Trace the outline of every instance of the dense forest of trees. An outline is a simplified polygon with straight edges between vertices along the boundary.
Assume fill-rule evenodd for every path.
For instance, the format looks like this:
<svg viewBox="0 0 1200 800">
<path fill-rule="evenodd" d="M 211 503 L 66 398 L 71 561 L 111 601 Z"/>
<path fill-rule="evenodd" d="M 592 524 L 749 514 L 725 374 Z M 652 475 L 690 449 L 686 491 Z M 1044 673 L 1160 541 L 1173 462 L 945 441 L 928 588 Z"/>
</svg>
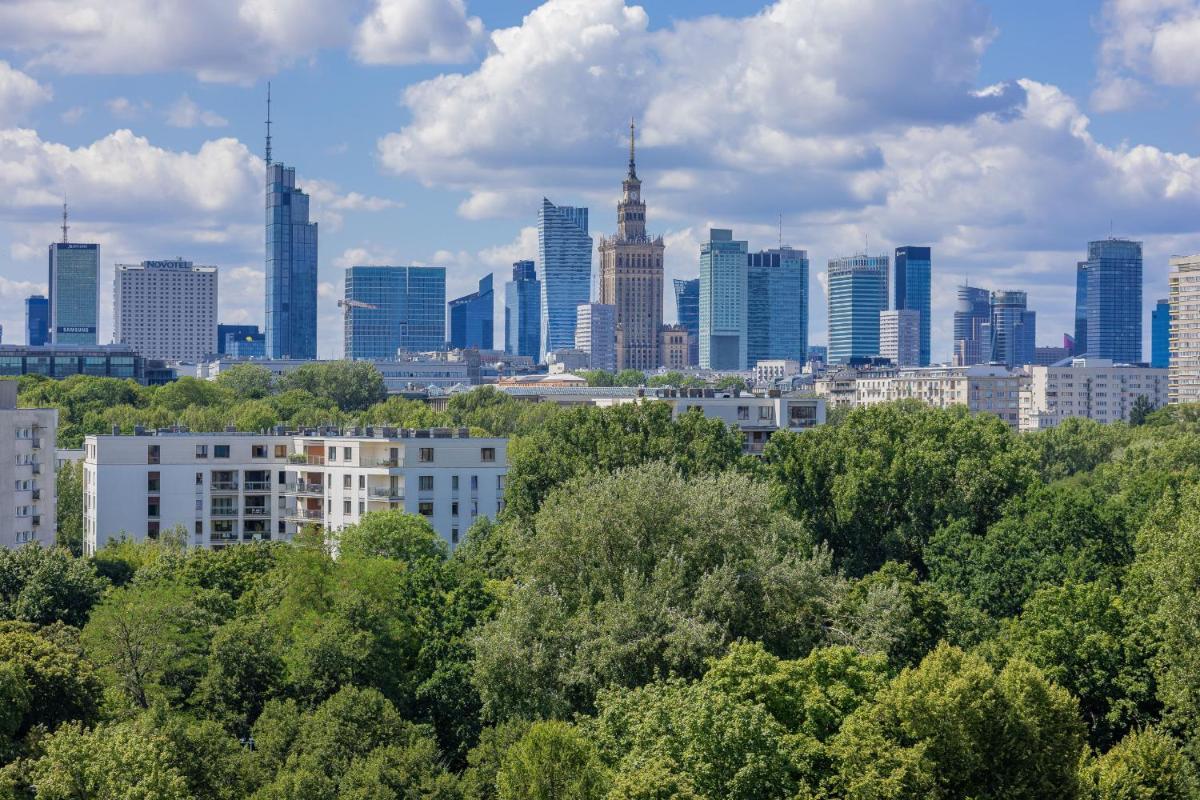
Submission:
<svg viewBox="0 0 1200 800">
<path fill-rule="evenodd" d="M 831 426 L 774 436 L 762 460 L 742 457 L 738 433 L 694 414 L 673 422 L 664 405 L 546 410 L 480 391 L 457 398 L 445 415 L 458 423 L 514 435 L 504 517 L 478 523 L 452 556 L 421 517 L 373 514 L 331 543 L 308 531 L 295 545 L 243 545 L 216 552 L 183 550 L 170 535 L 155 543 L 112 545 L 86 561 L 62 549 L 0 551 L 0 798 L 380 800 L 418 798 L 526 800 L 770 800 L 955 798 L 1121 800 L 1196 797 L 1200 754 L 1200 411 L 1180 406 L 1152 413 L 1138 427 L 1071 420 L 1040 434 L 1016 435 L 996 418 L 904 403 L 851 411 Z M 303 391 L 320 408 L 358 417 L 404 407 L 365 396 L 347 411 L 319 386 L 264 388 L 257 399 L 220 384 L 222 411 Z M 162 387 L 129 408 L 166 408 Z M 37 383 L 26 391 L 72 391 Z"/>
</svg>

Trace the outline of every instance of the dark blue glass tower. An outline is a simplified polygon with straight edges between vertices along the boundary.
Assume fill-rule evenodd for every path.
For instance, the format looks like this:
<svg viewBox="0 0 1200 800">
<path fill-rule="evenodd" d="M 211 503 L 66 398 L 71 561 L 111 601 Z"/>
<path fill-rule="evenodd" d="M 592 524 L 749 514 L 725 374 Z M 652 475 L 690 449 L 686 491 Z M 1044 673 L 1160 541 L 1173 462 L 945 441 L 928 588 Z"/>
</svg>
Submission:
<svg viewBox="0 0 1200 800">
<path fill-rule="evenodd" d="M 396 359 L 397 351 L 426 352 L 442 350 L 445 346 L 445 267 L 353 266 L 345 270 L 345 298 L 348 302 L 344 322 L 344 354 L 347 359 Z"/>
<path fill-rule="evenodd" d="M 1087 336 L 1088 332 L 1087 313 L 1087 262 L 1077 262 L 1075 305 L 1075 327 L 1073 356 L 1084 356 L 1087 352 Z"/>
<path fill-rule="evenodd" d="M 1150 366 L 1156 368 L 1169 368 L 1170 318 L 1170 308 L 1168 299 L 1158 299 L 1152 314 L 1152 350 Z"/>
<path fill-rule="evenodd" d="M 26 343 L 31 346 L 41 346 L 49 343 L 49 300 L 43 295 L 34 295 L 26 298 Z"/>
<path fill-rule="evenodd" d="M 477 292 L 449 301 L 450 329 L 450 347 L 458 349 L 472 348 L 486 350 L 493 350 L 494 302 L 493 277 L 490 273 L 479 281 Z"/>
<path fill-rule="evenodd" d="M 49 245 L 49 275 L 50 341 L 56 344 L 71 344 L 94 345 L 98 342 L 99 296 L 99 264 L 97 244 L 64 242 Z"/>
<path fill-rule="evenodd" d="M 753 367 L 761 360 L 775 359 L 806 360 L 808 340 L 808 257 L 806 251 L 784 247 L 747 254 L 747 367 Z"/>
<path fill-rule="evenodd" d="M 536 363 L 540 357 L 540 348 L 541 288 L 536 276 L 534 261 L 524 260 L 513 263 L 513 280 L 505 284 L 505 351 L 510 354 L 531 357 Z"/>
<path fill-rule="evenodd" d="M 1086 352 L 1089 357 L 1110 359 L 1115 363 L 1140 363 L 1142 355 L 1142 242 L 1110 238 L 1089 243 L 1086 270 L 1087 329 Z"/>
<path fill-rule="evenodd" d="M 700 280 L 697 278 L 689 280 L 673 279 L 674 288 L 677 311 L 678 324 L 682 325 L 689 333 L 689 348 L 688 361 L 689 365 L 694 366 L 698 365 Z"/>
<path fill-rule="evenodd" d="M 318 230 L 317 223 L 309 221 L 309 196 L 295 186 L 295 169 L 286 167 L 281 163 L 269 163 L 267 169 L 266 204 L 266 284 L 265 327 L 268 356 L 274 358 L 312 359 L 316 357 L 317 327 L 317 270 Z"/>
<path fill-rule="evenodd" d="M 928 366 L 931 362 L 931 248 L 918 246 L 904 246 L 895 249 L 895 282 L 894 309 L 899 310 L 917 310 L 920 316 L 919 366 Z"/>
<path fill-rule="evenodd" d="M 544 197 L 538 220 L 541 303 L 540 338 L 543 355 L 555 350 L 574 348 L 577 307 L 589 301 L 591 286 L 593 241 L 588 232 L 588 209 L 584 207 L 557 206 Z"/>
<path fill-rule="evenodd" d="M 231 324 L 217 324 L 217 354 L 224 355 L 228 353 L 228 343 L 231 337 L 235 340 L 244 340 L 262 335 L 257 325 Z"/>
</svg>

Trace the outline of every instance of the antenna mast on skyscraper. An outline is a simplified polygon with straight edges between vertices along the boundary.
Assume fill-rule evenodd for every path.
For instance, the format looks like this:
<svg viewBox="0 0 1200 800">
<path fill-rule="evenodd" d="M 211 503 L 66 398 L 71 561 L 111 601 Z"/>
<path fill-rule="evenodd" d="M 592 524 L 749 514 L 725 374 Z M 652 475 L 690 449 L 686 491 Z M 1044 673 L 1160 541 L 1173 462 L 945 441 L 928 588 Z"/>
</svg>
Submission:
<svg viewBox="0 0 1200 800">
<path fill-rule="evenodd" d="M 780 211 L 778 216 L 779 226 L 778 232 L 779 234 L 779 249 L 782 250 L 782 214 Z"/>
<path fill-rule="evenodd" d="M 68 213 L 66 200 L 64 199 L 62 210 L 62 243 L 68 243 Z"/>
<path fill-rule="evenodd" d="M 268 81 L 267 106 L 266 131 L 265 162 L 266 166 L 270 166 L 272 162 L 271 141 L 271 85 Z"/>
</svg>

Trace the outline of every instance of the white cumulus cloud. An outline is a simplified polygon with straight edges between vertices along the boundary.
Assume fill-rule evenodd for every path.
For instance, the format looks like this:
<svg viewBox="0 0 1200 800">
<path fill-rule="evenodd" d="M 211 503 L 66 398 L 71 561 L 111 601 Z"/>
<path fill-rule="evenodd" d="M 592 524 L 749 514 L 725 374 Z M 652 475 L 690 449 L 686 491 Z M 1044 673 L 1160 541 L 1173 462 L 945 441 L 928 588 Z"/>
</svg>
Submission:
<svg viewBox="0 0 1200 800">
<path fill-rule="evenodd" d="M 173 127 L 192 128 L 199 126 L 210 127 L 224 127 L 228 125 L 227 119 L 212 111 L 203 109 L 185 93 L 168 109 L 166 116 L 167 123 Z"/>
<path fill-rule="evenodd" d="M 0 60 L 0 125 L 14 123 L 23 118 L 33 108 L 52 99 L 52 90 L 40 83 L 28 75 L 12 67 L 8 62 Z"/>
<path fill-rule="evenodd" d="M 358 59 L 369 64 L 457 63 L 471 59 L 485 31 L 480 18 L 469 16 L 463 0 L 378 0 L 374 9 L 358 27 L 354 43 L 354 52 Z"/>
</svg>

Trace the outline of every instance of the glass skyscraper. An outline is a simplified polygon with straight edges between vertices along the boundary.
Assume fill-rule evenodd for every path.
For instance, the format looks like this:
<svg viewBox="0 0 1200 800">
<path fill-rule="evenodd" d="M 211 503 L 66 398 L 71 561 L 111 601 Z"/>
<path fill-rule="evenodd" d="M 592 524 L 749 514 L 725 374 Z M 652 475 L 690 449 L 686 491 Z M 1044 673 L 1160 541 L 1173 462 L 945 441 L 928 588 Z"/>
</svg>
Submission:
<svg viewBox="0 0 1200 800">
<path fill-rule="evenodd" d="M 446 344 L 445 311 L 445 268 L 428 266 L 352 266 L 345 270 L 345 299 L 349 302 L 345 310 L 344 335 L 344 354 L 347 359 L 396 359 L 397 351 L 424 352 L 443 350 Z"/>
<path fill-rule="evenodd" d="M 524 260 L 513 263 L 513 279 L 505 285 L 505 351 L 510 354 L 530 357 L 536 362 L 540 359 L 541 287 L 536 275 L 534 261 Z"/>
<path fill-rule="evenodd" d="M 785 247 L 748 254 L 747 299 L 747 368 L 753 368 L 759 360 L 778 359 L 805 360 L 808 342 L 808 278 L 809 264 L 807 251 Z"/>
<path fill-rule="evenodd" d="M 710 229 L 709 241 L 702 244 L 700 259 L 699 318 L 700 335 L 699 344 L 699 367 L 706 369 L 735 371 L 747 369 L 748 339 L 748 247 L 746 241 L 734 241 L 730 229 Z"/>
<path fill-rule="evenodd" d="M 577 307 L 590 301 L 593 239 L 588 235 L 588 209 L 583 207 L 557 206 L 544 197 L 538 220 L 539 258 L 541 273 L 541 319 L 540 323 L 541 361 L 551 350 L 574 349 Z"/>
<path fill-rule="evenodd" d="M 1087 327 L 1086 352 L 1090 357 L 1110 359 L 1115 363 L 1138 364 L 1142 357 L 1142 242 L 1110 238 L 1089 243 L 1086 270 Z"/>
<path fill-rule="evenodd" d="M 98 244 L 58 242 L 49 245 L 49 283 L 50 337 L 52 343 L 94 345 L 98 342 L 99 296 L 98 289 Z"/>
<path fill-rule="evenodd" d="M 1027 295 L 1025 291 L 993 291 L 991 301 L 991 319 L 989 325 L 991 348 L 991 361 L 1010 367 L 1016 367 L 1035 363 L 1036 313 L 1027 309 Z"/>
<path fill-rule="evenodd" d="M 275 358 L 314 359 L 317 351 L 317 302 L 318 224 L 309 220 L 309 196 L 295 186 L 295 169 L 273 162 L 267 168 L 266 203 L 266 273 L 265 328 L 268 356 Z"/>
<path fill-rule="evenodd" d="M 492 351 L 494 340 L 494 304 L 493 277 L 490 273 L 479 281 L 477 292 L 452 300 L 449 304 L 450 330 L 450 347 L 458 349 L 472 348 Z"/>
<path fill-rule="evenodd" d="M 1152 334 L 1151 367 L 1158 368 L 1169 368 L 1170 320 L 1170 307 L 1168 299 L 1158 299 L 1152 313 Z"/>
<path fill-rule="evenodd" d="M 919 366 L 928 366 L 931 362 L 931 248 L 920 246 L 904 246 L 895 249 L 895 273 L 894 310 L 914 310 L 919 312 Z"/>
<path fill-rule="evenodd" d="M 880 355 L 880 312 L 888 309 L 888 275 L 891 259 L 887 256 L 871 256 L 863 254 L 830 260 L 828 265 L 829 319 L 828 359 L 830 364 L 847 363 L 853 359 L 872 358 Z"/>
<path fill-rule="evenodd" d="M 990 330 L 991 296 L 988 290 L 967 285 L 960 285 L 957 290 L 957 307 L 953 317 L 954 354 L 953 359 L 954 366 L 969 366 L 986 362 L 990 357 L 990 342 L 987 337 Z"/>
<path fill-rule="evenodd" d="M 689 341 L 688 362 L 691 367 L 699 364 L 699 302 L 700 282 L 698 278 L 689 280 L 674 279 L 673 283 L 677 310 L 677 322 L 688 331 Z"/>
<path fill-rule="evenodd" d="M 49 332 L 49 301 L 44 295 L 34 295 L 26 298 L 26 344 L 32 346 L 46 345 L 50 341 Z"/>
<path fill-rule="evenodd" d="M 263 335 L 257 325 L 236 324 L 222 324 L 217 324 L 217 354 L 223 355 L 228 353 L 228 348 L 230 340 L 243 341 Z"/>
<path fill-rule="evenodd" d="M 1088 332 L 1087 327 L 1087 262 L 1077 262 L 1075 302 L 1075 321 L 1073 356 L 1084 356 L 1087 352 L 1088 347 L 1087 336 Z"/>
</svg>

